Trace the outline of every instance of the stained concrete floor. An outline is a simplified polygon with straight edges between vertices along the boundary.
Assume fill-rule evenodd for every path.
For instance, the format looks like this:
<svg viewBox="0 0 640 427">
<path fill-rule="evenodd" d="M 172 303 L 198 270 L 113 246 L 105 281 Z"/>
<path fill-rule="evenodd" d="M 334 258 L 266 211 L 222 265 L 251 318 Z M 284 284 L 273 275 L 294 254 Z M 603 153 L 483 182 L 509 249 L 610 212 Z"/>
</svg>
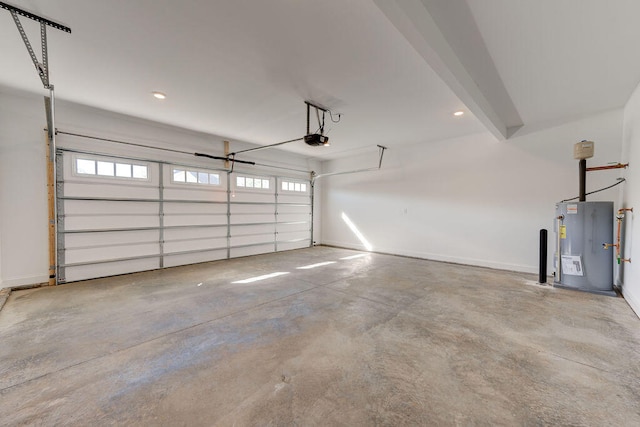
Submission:
<svg viewBox="0 0 640 427">
<path fill-rule="evenodd" d="M 163 270 L 12 293 L 0 315 L 0 425 L 8 425 L 300 425 L 595 425 L 640 426 L 640 321 L 622 299 L 536 286 L 534 276 L 375 254 L 345 260 L 359 252 L 323 247 Z M 250 283 L 231 282 L 275 272 L 289 274 Z M 335 263 L 304 270 L 296 267 L 330 261 Z"/>
</svg>

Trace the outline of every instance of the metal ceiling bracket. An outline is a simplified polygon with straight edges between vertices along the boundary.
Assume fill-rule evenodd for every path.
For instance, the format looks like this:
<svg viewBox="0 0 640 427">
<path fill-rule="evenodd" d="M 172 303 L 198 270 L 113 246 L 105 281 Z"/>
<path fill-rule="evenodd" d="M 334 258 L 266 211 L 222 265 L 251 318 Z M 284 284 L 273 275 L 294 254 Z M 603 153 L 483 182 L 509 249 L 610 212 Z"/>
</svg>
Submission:
<svg viewBox="0 0 640 427">
<path fill-rule="evenodd" d="M 50 26 L 65 32 L 71 33 L 71 29 L 67 27 L 6 3 L 0 1 L 0 8 L 8 10 L 11 14 L 22 39 L 45 89 L 50 89 L 48 58 L 46 26 Z M 40 34 L 42 53 L 42 61 L 39 62 L 26 33 L 21 23 L 18 14 L 40 23 Z"/>
<path fill-rule="evenodd" d="M 385 150 L 389 148 L 378 144 L 377 146 L 379 147 L 379 162 L 378 169 L 380 169 L 382 165 L 383 158 Z"/>
<path fill-rule="evenodd" d="M 14 6 L 0 1 L 0 8 L 8 10 L 8 11 L 17 13 L 17 14 L 38 22 L 59 30 L 69 33 L 71 33 L 71 29 L 68 27 L 56 22 L 50 20 Z"/>
<path fill-rule="evenodd" d="M 24 30 L 17 14 L 15 11 L 11 11 L 11 14 L 29 54 L 43 84 L 45 89 L 49 89 L 49 75 L 47 67 L 45 64 L 48 62 L 47 58 L 46 27 L 44 24 L 40 24 L 41 28 L 41 35 L 42 49 L 43 63 L 39 62 L 35 54 L 27 36 Z"/>
<path fill-rule="evenodd" d="M 312 106 L 315 109 L 319 127 L 321 131 L 320 133 L 323 134 L 324 132 L 324 114 L 329 111 L 327 108 L 320 106 L 309 101 L 305 101 L 307 108 L 307 134 L 310 134 L 310 110 Z M 323 119 L 321 124 L 319 113 L 321 110 L 323 113 Z"/>
<path fill-rule="evenodd" d="M 323 112 L 327 112 L 329 111 L 328 108 L 321 106 L 311 101 L 304 101 L 307 106 L 308 107 L 312 107 Z"/>
</svg>

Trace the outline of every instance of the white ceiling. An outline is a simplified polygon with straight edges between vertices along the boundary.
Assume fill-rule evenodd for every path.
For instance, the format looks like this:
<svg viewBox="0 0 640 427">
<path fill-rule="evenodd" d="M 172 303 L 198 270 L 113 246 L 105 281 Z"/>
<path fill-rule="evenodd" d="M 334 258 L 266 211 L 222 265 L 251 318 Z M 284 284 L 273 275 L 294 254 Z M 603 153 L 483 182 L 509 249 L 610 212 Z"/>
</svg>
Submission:
<svg viewBox="0 0 640 427">
<path fill-rule="evenodd" d="M 640 39 L 640 0 L 468 0 L 469 4 L 486 45 L 505 86 L 525 124 L 536 123 L 566 117 L 575 117 L 623 106 L 640 80 L 640 58 L 638 46 Z"/>
<path fill-rule="evenodd" d="M 623 106 L 640 77 L 640 58 L 633 46 L 640 37 L 640 2 L 636 0 L 443 0 L 188 0 L 142 0 L 120 1 L 86 0 L 16 0 L 8 2 L 71 27 L 72 35 L 49 28 L 49 61 L 57 98 L 192 129 L 235 140 L 269 144 L 302 136 L 306 129 L 305 100 L 310 100 L 343 114 L 340 124 L 328 124 L 331 147 L 307 147 L 301 142 L 284 145 L 284 149 L 319 158 L 330 158 L 380 144 L 394 146 L 460 136 L 488 129 L 501 139 L 521 125 L 582 115 Z M 42 87 L 8 11 L 0 10 L 0 84 L 38 92 Z M 23 24 L 39 54 L 38 24 L 22 17 Z M 159 102 L 150 95 L 155 89 L 167 93 L 168 99 Z M 461 119 L 451 116 L 459 108 L 468 112 Z"/>
</svg>

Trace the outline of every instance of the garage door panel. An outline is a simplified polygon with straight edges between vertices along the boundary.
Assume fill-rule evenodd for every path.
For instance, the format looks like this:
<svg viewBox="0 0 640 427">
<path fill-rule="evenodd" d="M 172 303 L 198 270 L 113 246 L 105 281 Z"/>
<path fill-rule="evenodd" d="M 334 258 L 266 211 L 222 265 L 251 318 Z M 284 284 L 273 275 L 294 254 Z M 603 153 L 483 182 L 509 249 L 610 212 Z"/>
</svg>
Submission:
<svg viewBox="0 0 640 427">
<path fill-rule="evenodd" d="M 91 247 L 97 245 L 124 245 L 136 242 L 159 242 L 159 230 L 137 230 L 135 231 L 122 231 L 112 232 L 90 233 L 70 233 L 64 235 L 64 247 L 70 249 L 75 249 L 83 247 Z"/>
<path fill-rule="evenodd" d="M 278 193 L 278 203 L 289 203 L 298 204 L 311 205 L 311 199 L 309 195 L 298 195 L 287 193 Z"/>
<path fill-rule="evenodd" d="M 277 222 L 289 223 L 292 222 L 308 222 L 310 219 L 310 214 L 285 214 L 279 213 L 277 217 Z"/>
<path fill-rule="evenodd" d="M 278 245 L 278 252 L 289 250 L 299 249 L 306 248 L 310 247 L 310 239 L 306 239 L 298 242 L 279 242 Z"/>
<path fill-rule="evenodd" d="M 105 185 L 122 186 L 132 189 L 137 188 L 143 188 L 156 190 L 159 188 L 157 176 L 157 165 L 147 164 L 148 179 L 136 179 L 112 176 L 78 174 L 68 170 L 66 166 L 63 171 L 64 178 L 63 183 L 70 188 L 82 186 L 101 186 Z"/>
<path fill-rule="evenodd" d="M 205 227 L 191 228 L 169 229 L 164 230 L 164 236 L 165 242 L 170 241 L 176 241 L 189 239 L 206 238 L 212 238 L 227 237 L 227 229 L 226 225 L 222 227 Z"/>
<path fill-rule="evenodd" d="M 111 184 L 106 182 L 94 185 L 85 185 L 73 183 L 65 183 L 64 190 L 64 197 L 100 198 L 104 199 L 108 198 L 123 199 L 146 199 L 157 200 L 159 197 L 159 189 L 152 187 L 128 187 L 123 184 Z"/>
<path fill-rule="evenodd" d="M 159 216 L 143 215 L 132 216 L 128 215 L 105 215 L 107 216 L 97 215 L 90 216 L 67 214 L 64 218 L 64 226 L 66 231 L 85 230 L 100 230 L 119 229 L 136 228 L 159 227 Z"/>
<path fill-rule="evenodd" d="M 227 207 L 226 203 L 195 203 L 173 202 L 165 201 L 163 207 L 164 215 L 178 215 L 182 214 L 187 215 L 196 214 L 209 215 L 222 214 L 227 215 Z"/>
<path fill-rule="evenodd" d="M 311 215 L 311 205 L 286 205 L 278 204 L 278 214 L 302 214 Z"/>
<path fill-rule="evenodd" d="M 150 259 L 141 259 L 116 262 L 69 267 L 65 268 L 64 281 L 69 282 L 116 275 L 157 269 L 160 268 L 159 258 L 152 258 Z"/>
<path fill-rule="evenodd" d="M 165 241 L 164 246 L 164 254 L 170 254 L 176 252 L 180 252 L 198 250 L 226 249 L 227 243 L 226 235 L 225 237 L 205 239 L 193 240 L 172 241 L 170 242 Z"/>
<path fill-rule="evenodd" d="M 275 214 L 237 214 L 231 216 L 230 219 L 232 225 L 237 224 L 246 224 L 269 223 L 275 223 Z"/>
<path fill-rule="evenodd" d="M 211 191 L 226 192 L 227 190 L 226 171 L 214 170 L 207 170 L 199 168 L 199 172 L 203 172 L 211 174 L 218 175 L 218 184 L 211 184 L 205 183 L 197 184 L 190 182 L 179 181 L 179 182 L 172 180 L 171 169 L 175 168 L 184 169 L 184 167 L 176 166 L 172 166 L 170 167 L 165 167 L 164 184 L 165 188 L 182 190 L 180 189 L 200 189 L 204 191 Z"/>
<path fill-rule="evenodd" d="M 234 236 L 248 235 L 257 234 L 262 234 L 273 233 L 276 231 L 275 224 L 257 224 L 259 225 L 233 226 L 231 228 L 231 235 Z"/>
<path fill-rule="evenodd" d="M 232 236 L 230 239 L 230 243 L 231 247 L 234 247 L 248 245 L 262 243 L 267 243 L 274 242 L 275 238 L 274 233 L 267 233 L 269 234 L 264 234 L 244 236 Z"/>
<path fill-rule="evenodd" d="M 226 248 L 222 250 L 217 250 L 205 251 L 197 253 L 170 255 L 166 255 L 164 262 L 165 267 L 171 267 L 189 264 L 212 261 L 226 259 L 227 257 L 227 251 Z"/>
<path fill-rule="evenodd" d="M 230 212 L 232 215 L 237 214 L 253 214 L 264 213 L 273 215 L 276 211 L 276 204 L 231 204 L 230 208 Z"/>
<path fill-rule="evenodd" d="M 266 253 L 275 252 L 275 244 L 268 244 L 264 245 L 254 246 L 249 247 L 231 248 L 231 257 L 238 257 L 254 255 Z"/>
<path fill-rule="evenodd" d="M 309 232 L 310 231 L 306 230 L 305 231 L 287 232 L 278 232 L 277 236 L 277 240 L 278 242 L 304 239 L 308 239 L 309 237 Z"/>
<path fill-rule="evenodd" d="M 201 201 L 222 202 L 226 202 L 227 198 L 227 194 L 226 190 L 222 191 L 211 190 L 210 188 L 169 188 L 165 187 L 163 191 L 164 200 L 182 200 Z"/>
<path fill-rule="evenodd" d="M 227 214 L 222 215 L 164 215 L 164 225 L 168 227 L 175 226 L 183 226 L 206 225 L 226 225 L 227 221 Z"/>
<path fill-rule="evenodd" d="M 234 192 L 233 202 L 247 202 L 270 203 L 275 203 L 275 193 L 253 192 L 239 191 Z"/>
<path fill-rule="evenodd" d="M 77 214 L 84 214 L 91 215 L 95 214 L 106 215 L 120 215 L 131 214 L 136 215 L 140 214 L 157 215 L 159 211 L 159 203 L 155 202 L 119 202 L 107 201 L 85 200 L 65 200 L 63 204 L 65 210 Z"/>
<path fill-rule="evenodd" d="M 280 233 L 303 231 L 307 232 L 307 235 L 310 231 L 310 225 L 311 225 L 309 221 L 300 221 L 302 222 L 291 223 L 287 223 L 283 224 L 279 223 L 276 226 L 276 230 Z"/>
<path fill-rule="evenodd" d="M 158 242 L 153 243 L 132 243 L 125 245 L 102 246 L 98 247 L 88 248 L 65 249 L 65 263 L 68 264 L 93 262 L 150 255 L 158 255 L 160 252 L 160 247 Z"/>
</svg>

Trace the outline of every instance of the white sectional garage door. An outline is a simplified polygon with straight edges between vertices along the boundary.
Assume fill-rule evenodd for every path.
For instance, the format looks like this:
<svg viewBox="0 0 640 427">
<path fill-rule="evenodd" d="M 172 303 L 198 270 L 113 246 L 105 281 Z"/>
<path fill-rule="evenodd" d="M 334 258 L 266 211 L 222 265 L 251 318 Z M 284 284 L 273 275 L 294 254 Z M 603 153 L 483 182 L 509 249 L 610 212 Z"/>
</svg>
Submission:
<svg viewBox="0 0 640 427">
<path fill-rule="evenodd" d="M 312 241 L 312 202 L 310 181 L 303 179 L 261 174 L 251 174 L 153 161 L 104 156 L 60 149 L 57 155 L 58 275 L 59 283 L 263 253 L 309 247 Z"/>
</svg>

